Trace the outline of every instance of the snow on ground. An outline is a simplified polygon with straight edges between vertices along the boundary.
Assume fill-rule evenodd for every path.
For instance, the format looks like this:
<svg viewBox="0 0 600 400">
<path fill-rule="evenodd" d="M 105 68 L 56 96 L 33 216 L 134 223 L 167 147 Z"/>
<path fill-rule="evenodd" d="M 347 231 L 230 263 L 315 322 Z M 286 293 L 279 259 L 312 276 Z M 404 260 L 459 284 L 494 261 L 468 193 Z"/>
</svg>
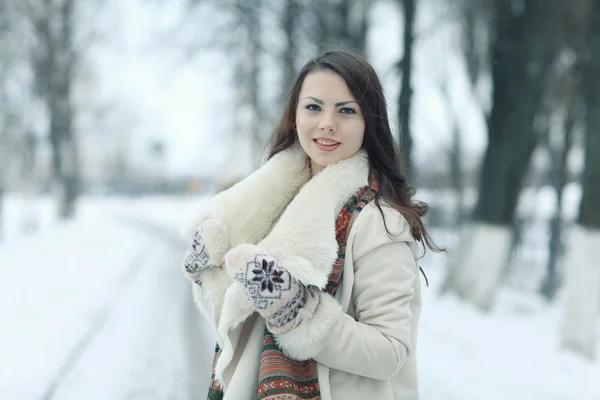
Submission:
<svg viewBox="0 0 600 400">
<path fill-rule="evenodd" d="M 153 246 L 144 255 L 151 261 L 138 265 L 136 272 L 136 278 L 115 302 L 114 310 L 95 339 L 82 355 L 78 363 L 65 377 L 54 398 L 64 400 L 88 399 L 92 400 L 117 399 L 166 399 L 181 400 L 194 398 L 191 392 L 192 387 L 198 387 L 197 382 L 191 382 L 187 346 L 192 338 L 187 336 L 186 323 L 198 321 L 198 317 L 190 321 L 193 312 L 188 281 L 174 269 L 173 261 L 178 259 L 176 252 Z M 210 359 L 205 358 L 205 374 L 209 373 Z M 209 384 L 206 380 L 200 386 L 204 392 Z"/>
<path fill-rule="evenodd" d="M 0 399 L 14 400 L 47 399 L 186 399 L 205 392 L 213 344 L 213 336 L 193 308 L 187 283 L 178 270 L 184 244 L 174 237 L 185 217 L 203 200 L 199 197 L 131 199 L 83 199 L 78 218 L 71 222 L 58 224 L 52 217 L 51 201 L 39 202 L 40 232 L 24 235 L 20 233 L 15 212 L 19 199 L 14 196 L 7 204 L 12 226 L 4 226 L 5 238 L 0 247 Z M 432 287 L 423 289 L 424 296 L 418 348 L 422 400 L 512 399 L 517 400 L 600 400 L 600 361 L 592 362 L 558 347 L 559 304 L 548 305 L 532 293 L 505 288 L 500 293 L 497 306 L 492 314 L 486 315 L 452 297 L 438 298 L 436 289 L 442 277 L 443 256 L 428 255 L 423 262 Z"/>
<path fill-rule="evenodd" d="M 44 200 L 37 206 L 41 222 L 39 232 L 23 236 L 14 218 L 7 218 L 6 237 L 0 244 L 0 371 L 0 399 L 147 399 L 191 399 L 191 391 L 205 390 L 207 379 L 200 380 L 187 374 L 194 364 L 197 373 L 207 374 L 212 356 L 208 350 L 193 361 L 189 353 L 198 355 L 189 345 L 203 335 L 198 334 L 199 317 L 192 307 L 189 285 L 178 268 L 185 245 L 167 232 L 162 236 L 114 217 L 112 211 L 97 200 L 85 201 L 81 208 L 81 215 L 72 222 L 58 223 L 52 218 L 51 202 Z M 14 216 L 16 208 L 7 208 L 8 214 Z M 20 203 L 13 198 L 8 204 L 13 206 Z"/>
<path fill-rule="evenodd" d="M 549 305 L 536 295 L 506 288 L 501 290 L 493 314 L 485 314 L 451 296 L 439 298 L 437 284 L 443 278 L 437 269 L 428 275 L 432 286 L 424 289 L 423 308 L 419 334 L 419 367 L 422 398 L 426 400 L 482 399 L 489 400 L 600 400 L 600 351 L 593 362 L 567 351 L 560 350 L 558 334 L 561 309 L 555 305 Z M 600 344 L 600 325 L 598 339 Z"/>
<path fill-rule="evenodd" d="M 105 300 L 113 297 L 121 282 L 126 282 L 130 264 L 134 262 L 144 248 L 147 240 L 126 229 L 116 229 L 106 222 L 96 221 L 92 224 L 81 221 L 75 221 L 0 247 L 0 261 L 2 277 L 0 281 L 0 315 L 3 321 L 2 343 L 4 348 L 0 373 L 0 398 L 40 396 L 40 390 L 55 371 L 56 367 L 69 352 L 72 346 L 87 330 L 104 307 Z"/>
</svg>

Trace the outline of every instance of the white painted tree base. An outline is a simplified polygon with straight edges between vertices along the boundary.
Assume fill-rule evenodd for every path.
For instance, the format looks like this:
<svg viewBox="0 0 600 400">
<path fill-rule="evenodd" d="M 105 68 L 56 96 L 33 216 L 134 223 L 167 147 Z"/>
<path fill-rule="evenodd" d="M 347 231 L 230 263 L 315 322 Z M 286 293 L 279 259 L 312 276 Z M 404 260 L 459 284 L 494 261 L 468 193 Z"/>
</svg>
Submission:
<svg viewBox="0 0 600 400">
<path fill-rule="evenodd" d="M 449 276 L 447 276 L 444 291 L 452 291 L 474 304 L 479 308 L 486 311 L 491 310 L 496 290 L 499 284 L 501 274 L 506 265 L 509 256 L 512 232 L 509 227 L 478 223 L 470 223 L 463 231 L 457 249 L 453 250 L 450 255 Z"/>
<path fill-rule="evenodd" d="M 565 273 L 564 300 L 565 298 L 561 327 L 561 346 L 579 352 L 591 359 L 595 357 L 597 332 L 597 324 L 600 308 L 600 230 L 594 229 L 589 229 L 576 225 L 571 231 L 564 265 Z"/>
</svg>

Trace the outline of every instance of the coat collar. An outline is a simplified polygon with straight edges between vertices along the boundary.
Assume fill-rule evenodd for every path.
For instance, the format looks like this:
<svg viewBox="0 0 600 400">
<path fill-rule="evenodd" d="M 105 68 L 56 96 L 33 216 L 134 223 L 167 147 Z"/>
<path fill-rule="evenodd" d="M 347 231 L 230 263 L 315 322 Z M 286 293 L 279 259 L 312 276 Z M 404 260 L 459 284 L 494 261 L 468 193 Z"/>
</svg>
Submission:
<svg viewBox="0 0 600 400">
<path fill-rule="evenodd" d="M 335 223 L 341 209 L 351 196 L 362 187 L 368 185 L 369 166 L 366 152 L 361 151 L 353 157 L 328 166 L 305 184 L 287 206 L 279 219 L 265 238 L 257 244 L 268 251 L 280 261 L 292 274 L 306 285 L 313 285 L 322 289 L 326 286 L 330 272 L 338 254 L 338 246 L 336 238 Z"/>
<path fill-rule="evenodd" d="M 325 287 L 332 265 L 337 257 L 337 242 L 335 236 L 335 220 L 346 201 L 360 188 L 368 185 L 369 168 L 368 157 L 364 150 L 349 158 L 329 165 L 312 179 L 306 161 L 306 155 L 298 143 L 277 154 L 259 169 L 237 184 L 213 197 L 193 220 L 186 233 L 191 236 L 199 224 L 208 217 L 215 217 L 227 226 L 230 249 L 242 243 L 258 244 L 283 262 L 290 265 L 290 272 L 307 285 Z"/>
</svg>

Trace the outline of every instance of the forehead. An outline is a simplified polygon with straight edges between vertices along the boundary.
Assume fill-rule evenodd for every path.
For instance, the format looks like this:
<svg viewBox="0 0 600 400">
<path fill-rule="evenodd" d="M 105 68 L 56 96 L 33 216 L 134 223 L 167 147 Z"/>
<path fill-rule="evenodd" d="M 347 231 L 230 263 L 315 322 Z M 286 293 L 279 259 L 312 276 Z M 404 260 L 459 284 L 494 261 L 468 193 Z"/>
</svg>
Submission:
<svg viewBox="0 0 600 400">
<path fill-rule="evenodd" d="M 308 74 L 305 78 L 300 91 L 300 99 L 301 99 L 307 96 L 317 97 L 326 101 L 329 98 L 336 100 L 355 100 L 346 83 L 340 75 L 331 71 L 316 71 Z"/>
</svg>

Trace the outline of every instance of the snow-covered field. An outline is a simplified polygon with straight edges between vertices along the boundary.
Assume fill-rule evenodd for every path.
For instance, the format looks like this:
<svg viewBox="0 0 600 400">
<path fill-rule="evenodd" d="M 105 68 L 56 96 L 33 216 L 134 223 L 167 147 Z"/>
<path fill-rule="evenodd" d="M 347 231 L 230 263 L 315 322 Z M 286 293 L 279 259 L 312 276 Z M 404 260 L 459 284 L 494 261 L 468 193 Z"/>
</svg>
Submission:
<svg viewBox="0 0 600 400">
<path fill-rule="evenodd" d="M 213 346 L 212 338 L 204 323 L 193 310 L 187 284 L 178 269 L 183 245 L 175 235 L 185 218 L 203 200 L 196 197 L 129 199 L 83 199 L 78 217 L 69 223 L 58 223 L 52 219 L 52 203 L 48 200 L 30 202 L 40 223 L 37 231 L 22 235 L 20 222 L 25 214 L 19 210 L 23 199 L 13 195 L 8 197 L 0 254 L 0 400 L 56 399 L 185 399 L 202 397 L 208 380 L 208 369 Z M 484 314 L 452 297 L 438 298 L 436 289 L 443 275 L 443 257 L 429 254 L 422 263 L 432 285 L 424 290 L 424 305 L 420 327 L 419 362 L 422 399 L 427 400 L 536 400 L 600 400 L 600 353 L 594 362 L 560 349 L 558 343 L 560 304 L 548 304 L 532 293 L 505 288 L 501 291 L 493 314 Z"/>
</svg>

